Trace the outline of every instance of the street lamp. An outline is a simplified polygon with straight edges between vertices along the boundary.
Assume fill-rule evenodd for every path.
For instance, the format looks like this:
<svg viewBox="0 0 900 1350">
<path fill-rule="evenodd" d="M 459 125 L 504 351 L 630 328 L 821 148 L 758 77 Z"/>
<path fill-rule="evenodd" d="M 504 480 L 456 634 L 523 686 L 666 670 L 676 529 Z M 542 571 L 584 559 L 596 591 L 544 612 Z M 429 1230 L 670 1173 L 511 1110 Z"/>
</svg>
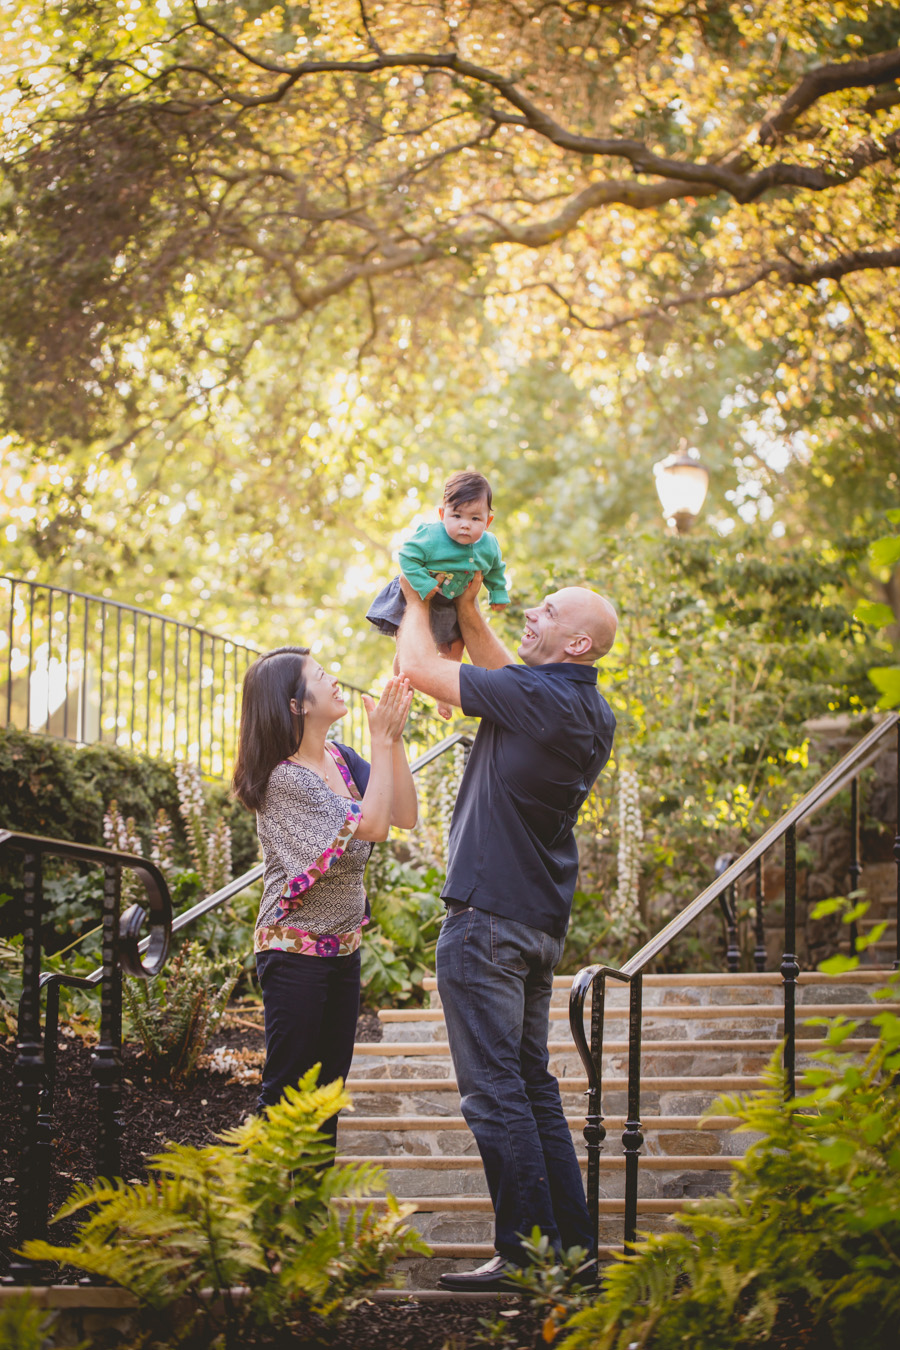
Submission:
<svg viewBox="0 0 900 1350">
<path fill-rule="evenodd" d="M 677 534 L 686 534 L 701 511 L 708 488 L 709 472 L 700 461 L 699 452 L 695 447 L 686 448 L 683 442 L 678 451 L 653 466 L 657 491 L 665 518 L 674 523 Z"/>
</svg>

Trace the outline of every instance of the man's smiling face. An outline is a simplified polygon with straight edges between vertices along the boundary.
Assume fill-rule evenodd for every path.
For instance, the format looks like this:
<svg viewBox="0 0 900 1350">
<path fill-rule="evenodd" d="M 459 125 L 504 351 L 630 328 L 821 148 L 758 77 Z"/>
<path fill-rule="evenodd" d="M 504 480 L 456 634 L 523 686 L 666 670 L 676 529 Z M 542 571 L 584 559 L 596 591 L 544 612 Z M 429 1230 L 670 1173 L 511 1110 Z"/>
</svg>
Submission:
<svg viewBox="0 0 900 1350">
<path fill-rule="evenodd" d="M 538 606 L 525 610 L 525 628 L 518 652 L 520 659 L 530 667 L 564 660 L 566 655 L 565 648 L 572 634 L 566 622 L 566 599 L 558 593 L 549 594 Z"/>
</svg>

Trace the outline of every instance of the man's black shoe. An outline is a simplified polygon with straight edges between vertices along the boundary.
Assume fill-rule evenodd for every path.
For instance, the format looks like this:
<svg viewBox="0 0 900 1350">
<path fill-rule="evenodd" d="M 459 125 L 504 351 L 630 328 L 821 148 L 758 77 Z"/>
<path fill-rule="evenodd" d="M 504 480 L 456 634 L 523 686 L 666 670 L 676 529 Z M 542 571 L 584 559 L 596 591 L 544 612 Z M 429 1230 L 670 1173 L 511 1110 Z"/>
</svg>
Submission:
<svg viewBox="0 0 900 1350">
<path fill-rule="evenodd" d="M 442 1288 L 457 1292 L 477 1292 L 518 1291 L 518 1286 L 507 1277 L 519 1268 L 498 1254 L 489 1261 L 480 1267 L 470 1272 L 454 1272 L 440 1274 L 439 1283 Z"/>
<path fill-rule="evenodd" d="M 589 1260 L 575 1272 L 572 1278 L 573 1282 L 576 1287 L 589 1287 L 597 1285 L 600 1277 L 597 1259 L 594 1258 Z"/>
</svg>

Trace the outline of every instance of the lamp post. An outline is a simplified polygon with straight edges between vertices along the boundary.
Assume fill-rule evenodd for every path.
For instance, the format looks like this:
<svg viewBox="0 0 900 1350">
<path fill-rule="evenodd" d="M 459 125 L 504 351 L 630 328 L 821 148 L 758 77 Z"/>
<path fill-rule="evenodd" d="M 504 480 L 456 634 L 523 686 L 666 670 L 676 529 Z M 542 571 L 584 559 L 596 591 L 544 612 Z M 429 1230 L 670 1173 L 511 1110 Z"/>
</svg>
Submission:
<svg viewBox="0 0 900 1350">
<path fill-rule="evenodd" d="M 683 442 L 678 451 L 654 465 L 656 487 L 664 515 L 679 535 L 686 534 L 702 509 L 708 487 L 709 473 L 700 460 L 699 453 L 695 447 L 687 448 Z"/>
</svg>

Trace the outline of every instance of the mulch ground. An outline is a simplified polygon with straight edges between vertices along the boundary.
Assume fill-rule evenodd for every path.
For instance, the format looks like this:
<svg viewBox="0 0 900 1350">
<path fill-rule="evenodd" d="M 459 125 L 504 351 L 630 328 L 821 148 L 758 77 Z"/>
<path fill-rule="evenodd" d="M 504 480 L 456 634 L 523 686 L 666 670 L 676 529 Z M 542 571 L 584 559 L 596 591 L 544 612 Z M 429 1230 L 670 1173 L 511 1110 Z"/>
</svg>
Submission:
<svg viewBox="0 0 900 1350">
<path fill-rule="evenodd" d="M 232 1070 L 225 1073 L 202 1067 L 190 1083 L 181 1087 L 153 1085 L 139 1046 L 123 1045 L 121 1175 L 128 1180 L 146 1180 L 145 1158 L 154 1154 L 169 1141 L 201 1147 L 214 1141 L 221 1132 L 235 1126 L 257 1107 L 258 1075 L 241 1082 L 234 1075 L 261 1062 L 264 1045 L 261 1018 L 245 1008 L 226 1015 L 225 1024 L 212 1039 L 205 1059 L 221 1057 L 226 1049 Z M 68 1197 L 76 1182 L 94 1180 L 97 1129 L 90 1059 L 92 1047 L 77 1036 L 59 1036 L 57 1080 L 54 1108 L 54 1167 L 49 1197 L 54 1213 Z M 16 1226 L 16 1176 L 19 1145 L 18 1095 L 15 1071 L 16 1046 L 13 1041 L 0 1042 L 0 1244 L 4 1272 Z M 359 1041 L 381 1040 L 381 1026 L 375 1014 L 362 1014 L 356 1036 Z M 52 1226 L 51 1240 L 68 1242 L 76 1219 Z"/>
<path fill-rule="evenodd" d="M 209 1044 L 213 1060 L 225 1058 L 232 1066 L 229 1075 L 204 1066 L 190 1084 L 177 1088 L 152 1084 L 139 1048 L 126 1044 L 123 1048 L 121 1171 L 126 1180 L 146 1180 L 145 1160 L 169 1141 L 203 1147 L 255 1109 L 259 1082 L 235 1080 L 234 1073 L 246 1073 L 260 1057 L 264 1043 L 260 1019 L 249 1010 L 238 1010 Z M 486 1334 L 482 1319 L 498 1316 L 496 1303 L 432 1304 L 401 1300 L 365 1303 L 348 1315 L 326 1343 L 336 1350 L 458 1350 L 477 1345 Z M 54 1164 L 50 1196 L 51 1212 L 57 1211 L 78 1181 L 92 1181 L 95 1174 L 96 1116 L 90 1064 L 91 1047 L 79 1038 L 61 1036 L 56 1090 Z M 15 1068 L 16 1047 L 13 1041 L 0 1041 L 0 1276 L 7 1270 L 16 1235 L 16 1179 L 20 1128 Z M 538 1320 L 530 1311 L 507 1309 L 506 1316 L 516 1324 L 515 1344 L 530 1348 L 541 1343 Z M 359 1042 L 381 1040 L 381 1025 L 373 1014 L 362 1014 L 356 1031 Z M 76 1218 L 53 1225 L 49 1237 L 57 1243 L 72 1240 Z"/>
</svg>

